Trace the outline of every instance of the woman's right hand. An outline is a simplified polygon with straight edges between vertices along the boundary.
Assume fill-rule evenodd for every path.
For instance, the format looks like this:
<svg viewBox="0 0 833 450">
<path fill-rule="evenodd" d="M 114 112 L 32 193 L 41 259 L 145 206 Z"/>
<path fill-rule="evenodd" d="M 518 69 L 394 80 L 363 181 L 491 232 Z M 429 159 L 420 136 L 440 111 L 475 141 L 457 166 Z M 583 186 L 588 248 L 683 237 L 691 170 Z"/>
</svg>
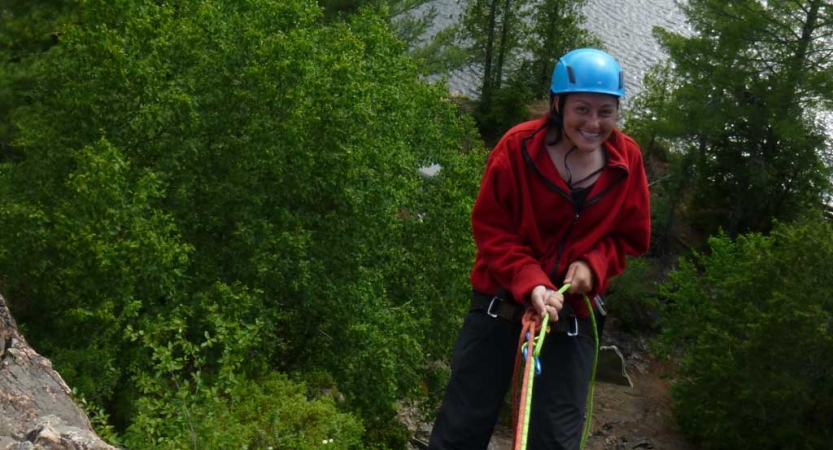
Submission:
<svg viewBox="0 0 833 450">
<path fill-rule="evenodd" d="M 558 320 L 558 313 L 562 308 L 564 299 L 562 294 L 550 289 L 543 285 L 537 285 L 532 291 L 530 297 L 531 303 L 536 312 L 542 317 L 549 312 L 550 316 L 550 320 L 554 322 Z"/>
</svg>

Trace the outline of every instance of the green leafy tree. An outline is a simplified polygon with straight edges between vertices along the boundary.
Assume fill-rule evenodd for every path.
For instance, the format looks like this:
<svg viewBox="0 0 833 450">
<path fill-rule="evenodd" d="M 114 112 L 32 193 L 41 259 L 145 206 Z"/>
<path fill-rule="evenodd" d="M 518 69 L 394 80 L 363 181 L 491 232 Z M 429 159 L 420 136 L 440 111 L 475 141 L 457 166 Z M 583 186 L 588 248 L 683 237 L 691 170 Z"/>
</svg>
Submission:
<svg viewBox="0 0 833 450">
<path fill-rule="evenodd" d="M 672 65 L 657 74 L 657 82 L 649 86 L 648 100 L 640 104 L 641 110 L 629 123 L 639 130 L 644 139 L 689 155 L 679 161 L 687 166 L 675 171 L 690 178 L 690 183 L 676 183 L 669 206 L 682 205 L 677 199 L 685 197 L 688 216 L 703 232 L 714 233 L 720 226 L 731 235 L 751 230 L 768 231 L 773 217 L 787 221 L 820 204 L 823 193 L 828 190 L 828 169 L 823 163 L 829 148 L 814 111 L 833 100 L 833 78 L 828 54 L 833 50 L 833 44 L 826 38 L 833 30 L 833 4 L 824 0 L 811 0 L 782 2 L 694 0 L 683 7 L 695 35 L 688 37 L 657 29 L 654 34 L 669 53 Z"/>
<path fill-rule="evenodd" d="M 587 0 L 542 0 L 531 8 L 531 25 L 528 36 L 524 40 L 524 49 L 528 51 L 530 55 L 528 66 L 519 74 L 526 82 L 534 98 L 547 98 L 551 81 L 552 72 L 559 57 L 571 50 L 584 47 L 590 47 L 601 48 L 601 40 L 583 27 L 586 19 L 582 11 L 586 4 Z"/>
<path fill-rule="evenodd" d="M 362 423 L 365 442 L 392 447 L 405 445 L 393 419 L 398 401 L 424 399 L 423 380 L 439 377 L 429 362 L 446 356 L 468 295 L 467 274 L 474 253 L 467 218 L 484 158 L 470 122 L 460 115 L 443 87 L 425 84 L 386 19 L 368 11 L 322 26 L 322 11 L 313 0 L 190 0 L 171 2 L 148 0 L 88 1 L 81 4 L 55 47 L 37 54 L 26 76 L 33 81 L 20 93 L 28 100 L 11 111 L 19 158 L 0 167 L 0 270 L 2 286 L 31 342 L 56 362 L 56 367 L 88 401 L 104 406 L 119 431 L 189 447 L 194 433 L 204 433 L 215 414 L 234 414 L 238 383 L 259 383 L 278 371 L 295 377 L 324 379 L 345 398 L 338 406 Z M 174 416 L 166 400 L 182 399 L 175 408 L 206 406 L 168 431 L 152 418 Z M 443 168 L 433 178 L 420 175 L 418 169 L 436 163 Z M 350 443 L 354 427 L 348 426 L 343 437 Z"/>
<path fill-rule="evenodd" d="M 72 2 L 67 0 L 49 0 L 38 2 L 31 2 L 23 0 L 5 0 L 0 7 L 0 106 L 0 162 L 15 159 L 18 155 L 12 145 L 14 137 L 10 114 L 16 105 L 23 104 L 26 99 L 14 93 L 18 90 L 26 89 L 29 79 L 26 75 L 35 57 L 50 48 L 58 42 L 64 26 L 72 20 Z"/>
<path fill-rule="evenodd" d="M 425 7 L 431 0 L 319 0 L 326 18 L 333 20 L 355 14 L 363 8 L 371 8 L 388 18 L 396 35 L 405 42 L 409 53 L 419 66 L 424 75 L 442 75 L 462 66 L 465 56 L 455 41 L 456 35 L 453 27 L 426 38 L 427 31 L 437 18 L 437 10 L 435 6 Z"/>
<path fill-rule="evenodd" d="M 776 225 L 768 238 L 759 234 L 741 235 L 735 241 L 724 234 L 709 240 L 711 254 L 695 254 L 693 261 L 683 261 L 664 288 L 667 304 L 663 312 L 663 343 L 666 349 L 674 349 L 679 353 L 680 365 L 672 390 L 678 421 L 689 435 L 702 443 L 705 450 L 738 449 L 822 449 L 830 447 L 833 418 L 833 360 L 833 339 L 830 328 L 833 318 L 833 228 L 828 221 L 812 218 L 790 225 Z"/>
<path fill-rule="evenodd" d="M 463 67 L 469 58 L 468 54 L 458 43 L 459 32 L 457 26 L 450 26 L 434 34 L 429 40 L 425 41 L 420 38 L 415 45 L 412 45 L 409 54 L 417 63 L 423 75 L 428 76 L 437 75 L 444 76 Z"/>
<path fill-rule="evenodd" d="M 363 7 L 381 8 L 386 7 L 390 16 L 395 17 L 399 15 L 413 10 L 430 0 L 319 0 L 318 3 L 324 10 L 325 15 L 329 17 L 346 14 L 355 14 Z"/>
<path fill-rule="evenodd" d="M 466 4 L 461 26 L 461 37 L 470 56 L 469 62 L 482 69 L 482 73 L 477 112 L 477 120 L 483 132 L 490 138 L 500 136 L 507 128 L 529 117 L 528 102 L 546 97 L 552 71 L 559 56 L 575 48 L 587 46 L 600 46 L 600 41 L 580 26 L 585 22 L 581 10 L 586 2 L 582 0 L 547 0 L 532 2 L 528 0 L 469 0 Z"/>
<path fill-rule="evenodd" d="M 521 12 L 528 0 L 468 0 L 466 4 L 462 20 L 462 36 L 465 41 L 465 47 L 470 56 L 470 62 L 482 69 L 481 85 L 479 95 L 480 110 L 490 112 L 494 93 L 501 89 L 506 71 L 517 59 L 517 51 L 526 27 Z"/>
<path fill-rule="evenodd" d="M 325 17 L 332 19 L 343 17 L 358 13 L 363 8 L 371 8 L 381 13 L 391 21 L 397 35 L 408 43 L 412 43 L 418 40 L 432 22 L 436 16 L 436 8 L 427 8 L 423 14 L 415 16 L 414 12 L 430 0 L 318 0 L 324 11 Z"/>
<path fill-rule="evenodd" d="M 680 235 L 680 215 L 678 211 L 684 208 L 690 200 L 690 187 L 693 177 L 695 152 L 686 152 L 674 151 L 672 141 L 669 137 L 684 133 L 683 123 L 664 119 L 674 116 L 679 111 L 672 99 L 672 92 L 681 87 L 681 80 L 675 76 L 671 62 L 666 61 L 651 68 L 643 79 L 643 92 L 633 99 L 627 112 L 626 131 L 640 143 L 646 165 L 647 176 L 651 183 L 651 221 L 652 225 L 651 254 L 663 258 L 669 264 L 682 253 L 686 252 L 689 242 L 684 241 Z"/>
</svg>

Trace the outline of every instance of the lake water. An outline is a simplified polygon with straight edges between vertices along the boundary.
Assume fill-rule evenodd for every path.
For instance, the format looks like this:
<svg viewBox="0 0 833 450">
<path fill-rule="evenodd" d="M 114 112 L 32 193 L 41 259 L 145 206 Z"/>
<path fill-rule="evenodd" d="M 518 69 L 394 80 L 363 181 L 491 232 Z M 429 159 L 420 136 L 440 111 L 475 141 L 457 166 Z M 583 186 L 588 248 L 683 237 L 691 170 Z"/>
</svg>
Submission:
<svg viewBox="0 0 833 450">
<path fill-rule="evenodd" d="M 601 39 L 606 50 L 620 61 L 625 73 L 627 96 L 631 97 L 640 91 L 643 77 L 646 71 L 655 64 L 667 57 L 652 36 L 652 27 L 661 26 L 671 31 L 688 34 L 690 30 L 682 13 L 673 0 L 588 0 L 584 12 L 586 19 L 585 27 Z M 457 22 L 462 12 L 462 7 L 458 0 L 435 0 L 426 5 L 436 7 L 438 14 L 435 22 L 428 32 L 429 36 Z M 479 76 L 475 69 L 469 68 L 454 72 L 449 79 L 449 89 L 453 92 L 473 97 L 477 96 Z"/>
<path fill-rule="evenodd" d="M 654 65 L 668 57 L 652 36 L 652 27 L 659 26 L 670 31 L 687 35 L 691 33 L 691 28 L 686 22 L 685 17 L 674 0 L 588 0 L 583 12 L 586 18 L 585 27 L 601 39 L 605 50 L 618 59 L 623 68 L 626 78 L 626 96 L 632 98 L 641 91 L 643 75 Z M 436 20 L 426 34 L 430 36 L 458 21 L 463 9 L 458 0 L 435 0 L 422 7 L 435 7 L 438 12 Z M 450 74 L 448 85 L 451 92 L 477 98 L 480 74 L 473 68 L 465 68 Z M 833 148 L 833 111 L 818 111 L 819 124 L 827 130 L 828 141 Z"/>
</svg>

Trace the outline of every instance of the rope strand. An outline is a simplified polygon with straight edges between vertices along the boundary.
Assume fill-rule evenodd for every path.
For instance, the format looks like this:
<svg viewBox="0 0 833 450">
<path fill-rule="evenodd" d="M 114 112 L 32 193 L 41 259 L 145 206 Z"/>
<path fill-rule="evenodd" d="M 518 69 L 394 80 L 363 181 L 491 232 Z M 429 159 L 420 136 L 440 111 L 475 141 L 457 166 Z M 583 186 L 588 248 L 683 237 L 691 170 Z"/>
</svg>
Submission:
<svg viewBox="0 0 833 450">
<path fill-rule="evenodd" d="M 513 428 L 515 432 L 513 450 L 526 450 L 534 380 L 536 360 L 542 348 L 547 329 L 549 314 L 547 314 L 539 321 L 536 313 L 532 310 L 527 310 L 522 319 L 522 327 L 515 361 L 512 388 L 512 394 Z M 584 300 L 590 314 L 594 340 L 594 357 L 586 406 L 586 418 L 581 440 L 580 449 L 584 449 L 592 427 L 592 418 L 594 387 L 598 360 L 599 346 L 599 339 L 597 325 L 593 308 L 589 298 L 584 294 Z M 527 349 L 523 380 L 518 393 L 518 381 L 524 344 Z M 558 292 L 562 294 L 569 288 L 571 284 L 565 284 Z"/>
</svg>

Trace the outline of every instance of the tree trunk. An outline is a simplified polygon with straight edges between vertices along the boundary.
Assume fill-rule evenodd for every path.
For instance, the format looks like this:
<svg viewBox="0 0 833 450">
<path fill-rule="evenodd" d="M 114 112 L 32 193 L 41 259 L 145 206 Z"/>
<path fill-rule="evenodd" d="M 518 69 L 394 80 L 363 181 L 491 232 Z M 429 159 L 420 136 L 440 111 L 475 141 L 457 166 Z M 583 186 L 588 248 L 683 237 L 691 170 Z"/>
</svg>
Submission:
<svg viewBox="0 0 833 450">
<path fill-rule="evenodd" d="M 505 59 L 505 55 L 508 47 L 507 42 L 508 29 L 511 15 L 511 6 L 512 0 L 505 0 L 502 16 L 501 38 L 499 43 L 498 58 L 496 66 L 496 73 L 494 83 L 495 89 L 500 89 L 502 84 L 503 72 L 503 68 Z"/>
<path fill-rule="evenodd" d="M 116 450 L 99 438 L 92 429 L 90 421 L 70 396 L 70 390 L 59 374 L 54 371 L 49 360 L 37 354 L 19 333 L 6 305 L 4 298 L 0 295 L 0 450 L 36 450 L 40 449 L 69 450 Z"/>
<path fill-rule="evenodd" d="M 496 21 L 497 0 L 492 0 L 489 5 L 489 22 L 485 54 L 483 78 L 483 85 L 481 93 L 481 109 L 484 111 L 489 111 L 491 106 L 491 96 L 493 88 L 492 71 L 492 64 L 494 44 Z"/>
<path fill-rule="evenodd" d="M 823 0 L 812 0 L 809 5 L 798 43 L 798 47 L 788 66 L 787 87 L 789 94 L 784 100 L 784 110 L 791 114 L 796 113 L 795 109 L 798 104 L 797 100 L 799 89 L 804 77 L 805 66 L 808 55 L 808 51 L 813 39 L 813 34 L 818 25 L 819 13 Z"/>
<path fill-rule="evenodd" d="M 554 52 L 551 56 L 543 53 L 537 58 L 539 62 L 537 82 L 536 86 L 540 87 L 540 91 L 549 94 L 549 89 L 551 86 L 552 73 L 555 63 L 552 68 L 548 67 L 550 58 L 555 59 L 556 65 L 560 55 L 555 54 L 567 49 L 557 48 L 556 43 L 559 32 L 560 23 L 555 20 L 550 21 L 550 22 L 543 40 L 541 48 L 546 52 L 548 50 Z M 565 7 L 560 1 L 551 1 L 541 6 L 547 8 L 552 8 L 554 17 L 561 17 L 560 11 Z"/>
</svg>

